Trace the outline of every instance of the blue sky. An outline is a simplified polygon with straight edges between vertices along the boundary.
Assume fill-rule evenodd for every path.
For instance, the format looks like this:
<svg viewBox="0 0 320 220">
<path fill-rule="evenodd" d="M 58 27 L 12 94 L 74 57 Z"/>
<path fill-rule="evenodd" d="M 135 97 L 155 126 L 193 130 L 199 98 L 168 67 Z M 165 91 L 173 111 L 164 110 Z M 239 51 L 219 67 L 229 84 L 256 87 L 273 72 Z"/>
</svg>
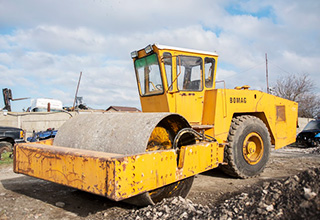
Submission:
<svg viewBox="0 0 320 220">
<path fill-rule="evenodd" d="M 120 0 L 116 1 L 106 0 L 68 0 L 64 1 L 44 0 L 0 0 L 0 88 L 12 88 L 14 98 L 26 97 L 37 98 L 43 97 L 61 99 L 66 106 L 72 105 L 80 70 L 83 74 L 79 94 L 88 106 L 105 110 L 111 105 L 140 106 L 132 64 L 130 52 L 155 42 L 166 45 L 211 51 L 216 51 L 219 55 L 217 77 L 226 81 L 227 88 L 232 88 L 239 85 L 249 84 L 251 88 L 266 91 L 265 72 L 265 53 L 268 53 L 270 85 L 274 85 L 277 77 L 284 75 L 308 73 L 316 85 L 315 93 L 320 93 L 319 87 L 320 39 L 320 0 L 281 0 L 247 0 L 243 1 L 227 0 L 178 0 L 174 1 L 164 0 Z M 13 111 L 20 111 L 30 105 L 30 100 L 12 102 Z M 0 101 L 0 108 L 3 107 L 2 95 Z"/>
</svg>

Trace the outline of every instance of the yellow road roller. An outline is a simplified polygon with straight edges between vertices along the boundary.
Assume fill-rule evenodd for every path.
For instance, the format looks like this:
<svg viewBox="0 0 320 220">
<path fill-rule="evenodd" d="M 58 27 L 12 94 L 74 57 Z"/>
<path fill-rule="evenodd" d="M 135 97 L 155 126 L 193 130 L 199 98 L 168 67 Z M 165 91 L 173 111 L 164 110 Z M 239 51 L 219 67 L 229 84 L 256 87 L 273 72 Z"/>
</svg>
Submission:
<svg viewBox="0 0 320 220">
<path fill-rule="evenodd" d="M 267 164 L 272 145 L 277 149 L 295 142 L 298 104 L 257 90 L 252 90 L 246 85 L 227 90 L 223 82 L 215 80 L 218 55 L 215 53 L 154 44 L 130 53 L 133 60 L 142 109 L 143 113 L 120 113 L 80 114 L 70 119 L 60 127 L 55 138 L 35 143 L 17 144 L 14 150 L 14 172 L 23 174 L 61 184 L 106 197 L 112 200 L 125 202 L 140 206 L 144 206 L 155 203 L 172 196 L 187 196 L 196 174 L 219 167 L 229 175 L 240 178 L 249 178 L 260 174 Z M 216 83 L 223 83 L 218 89 Z"/>
</svg>

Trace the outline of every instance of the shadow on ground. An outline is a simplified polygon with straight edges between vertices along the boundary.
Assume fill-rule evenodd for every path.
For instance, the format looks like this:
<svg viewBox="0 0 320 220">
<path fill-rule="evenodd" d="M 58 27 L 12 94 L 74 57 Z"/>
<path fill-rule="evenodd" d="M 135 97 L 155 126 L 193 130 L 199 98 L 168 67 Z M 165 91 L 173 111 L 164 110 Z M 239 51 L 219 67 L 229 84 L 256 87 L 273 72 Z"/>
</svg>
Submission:
<svg viewBox="0 0 320 220">
<path fill-rule="evenodd" d="M 58 202 L 63 204 L 61 208 L 82 217 L 86 217 L 89 215 L 94 214 L 101 211 L 106 210 L 113 208 L 131 209 L 135 207 L 128 204 L 113 201 L 101 196 L 96 195 L 89 193 L 65 186 L 26 176 L 21 177 L 13 178 L 12 179 L 0 180 L 4 188 L 15 193 L 36 199 L 52 205 L 56 207 Z"/>
</svg>

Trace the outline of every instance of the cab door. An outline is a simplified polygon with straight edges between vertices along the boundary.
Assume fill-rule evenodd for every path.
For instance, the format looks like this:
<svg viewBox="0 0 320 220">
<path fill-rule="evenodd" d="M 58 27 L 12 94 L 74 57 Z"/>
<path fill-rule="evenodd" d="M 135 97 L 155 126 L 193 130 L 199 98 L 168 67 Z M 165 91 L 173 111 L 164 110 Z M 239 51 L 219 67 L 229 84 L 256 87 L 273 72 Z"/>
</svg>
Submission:
<svg viewBox="0 0 320 220">
<path fill-rule="evenodd" d="M 192 124 L 200 124 L 202 120 L 203 105 L 204 97 L 203 72 L 203 62 L 201 57 L 181 55 L 176 57 L 176 64 L 177 86 L 178 91 L 175 95 L 176 101 L 176 107 L 175 105 L 176 112 L 182 115 Z"/>
</svg>

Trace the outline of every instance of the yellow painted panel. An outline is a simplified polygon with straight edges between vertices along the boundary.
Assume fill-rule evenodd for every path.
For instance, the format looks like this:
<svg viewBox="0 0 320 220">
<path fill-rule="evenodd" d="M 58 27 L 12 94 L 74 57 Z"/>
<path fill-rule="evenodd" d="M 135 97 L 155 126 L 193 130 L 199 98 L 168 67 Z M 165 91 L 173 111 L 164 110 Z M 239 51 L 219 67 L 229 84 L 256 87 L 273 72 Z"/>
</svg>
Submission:
<svg viewBox="0 0 320 220">
<path fill-rule="evenodd" d="M 212 92 L 211 96 L 215 96 L 214 103 L 211 104 L 213 107 L 215 103 L 214 119 L 213 122 L 215 126 L 213 136 L 219 139 L 226 140 L 231 123 L 232 118 L 235 113 L 253 115 L 258 117 L 265 116 L 265 118 L 261 118 L 266 124 L 272 137 L 275 139 L 275 149 L 280 148 L 294 142 L 295 141 L 296 131 L 297 111 L 298 107 L 297 103 L 255 90 L 242 90 L 222 89 L 218 89 L 214 92 Z M 276 106 L 284 106 L 284 116 L 285 120 L 279 119 L 277 116 Z M 225 114 L 223 107 L 226 103 L 226 112 Z M 224 91 L 226 95 L 223 95 Z"/>
<path fill-rule="evenodd" d="M 180 156 L 179 167 L 176 158 L 176 152 L 173 150 L 160 151 L 150 152 L 139 155 L 123 157 L 114 160 L 115 166 L 115 184 L 111 196 L 109 193 L 108 196 L 117 201 L 145 192 L 155 189 L 160 187 L 217 167 L 223 160 L 224 146 L 216 143 L 199 143 L 199 144 L 187 146 L 183 146 L 180 151 Z"/>
<path fill-rule="evenodd" d="M 168 99 L 167 95 L 161 94 L 163 95 L 150 96 L 146 96 L 142 98 L 141 99 L 141 105 L 144 113 L 145 112 L 169 112 L 169 108 Z"/>
<path fill-rule="evenodd" d="M 123 157 L 124 158 L 114 159 L 115 163 L 115 183 L 114 187 L 115 191 L 114 195 L 107 195 L 114 197 L 113 199 L 117 200 L 121 200 L 144 192 L 152 190 L 170 183 L 175 182 L 176 178 L 175 174 L 177 165 L 176 162 L 176 154 L 174 150 L 169 150 L 167 151 L 154 151 L 147 153 L 139 155 Z"/>
<path fill-rule="evenodd" d="M 192 124 L 200 124 L 202 120 L 203 103 L 204 97 L 204 93 L 203 91 L 201 92 L 181 92 L 176 94 L 176 110 L 175 112 L 182 115 Z"/>
<path fill-rule="evenodd" d="M 181 149 L 181 157 L 184 158 L 179 165 L 179 167 L 184 167 L 181 171 L 183 177 L 188 177 L 204 171 L 212 169 L 218 167 L 219 164 L 223 163 L 223 159 L 224 147 L 223 145 L 213 144 L 206 144 L 200 147 L 196 145 L 190 146 L 185 147 Z"/>
<path fill-rule="evenodd" d="M 106 189 L 106 180 L 107 176 L 106 169 L 106 162 L 110 157 L 119 155 L 117 154 L 113 154 L 68 148 L 38 144 L 32 144 L 19 144 L 15 146 L 14 159 L 14 170 L 16 173 L 20 173 L 65 185 L 69 186 L 100 195 L 105 195 Z"/>
<path fill-rule="evenodd" d="M 177 154 L 175 150 L 155 151 L 129 156 L 69 148 L 45 145 L 41 144 L 19 144 L 15 146 L 14 165 L 15 163 L 14 172 L 20 173 L 82 190 L 96 194 L 105 196 L 116 201 L 122 200 L 166 185 L 194 175 L 216 167 L 223 162 L 223 158 L 224 146 L 212 141 L 211 143 L 201 143 L 194 145 L 182 147 L 180 152 L 179 167 L 177 160 Z"/>
<path fill-rule="evenodd" d="M 49 145 L 53 145 L 53 140 L 55 139 L 51 138 L 49 139 L 43 140 L 35 142 L 33 143 L 42 144 Z"/>
</svg>

